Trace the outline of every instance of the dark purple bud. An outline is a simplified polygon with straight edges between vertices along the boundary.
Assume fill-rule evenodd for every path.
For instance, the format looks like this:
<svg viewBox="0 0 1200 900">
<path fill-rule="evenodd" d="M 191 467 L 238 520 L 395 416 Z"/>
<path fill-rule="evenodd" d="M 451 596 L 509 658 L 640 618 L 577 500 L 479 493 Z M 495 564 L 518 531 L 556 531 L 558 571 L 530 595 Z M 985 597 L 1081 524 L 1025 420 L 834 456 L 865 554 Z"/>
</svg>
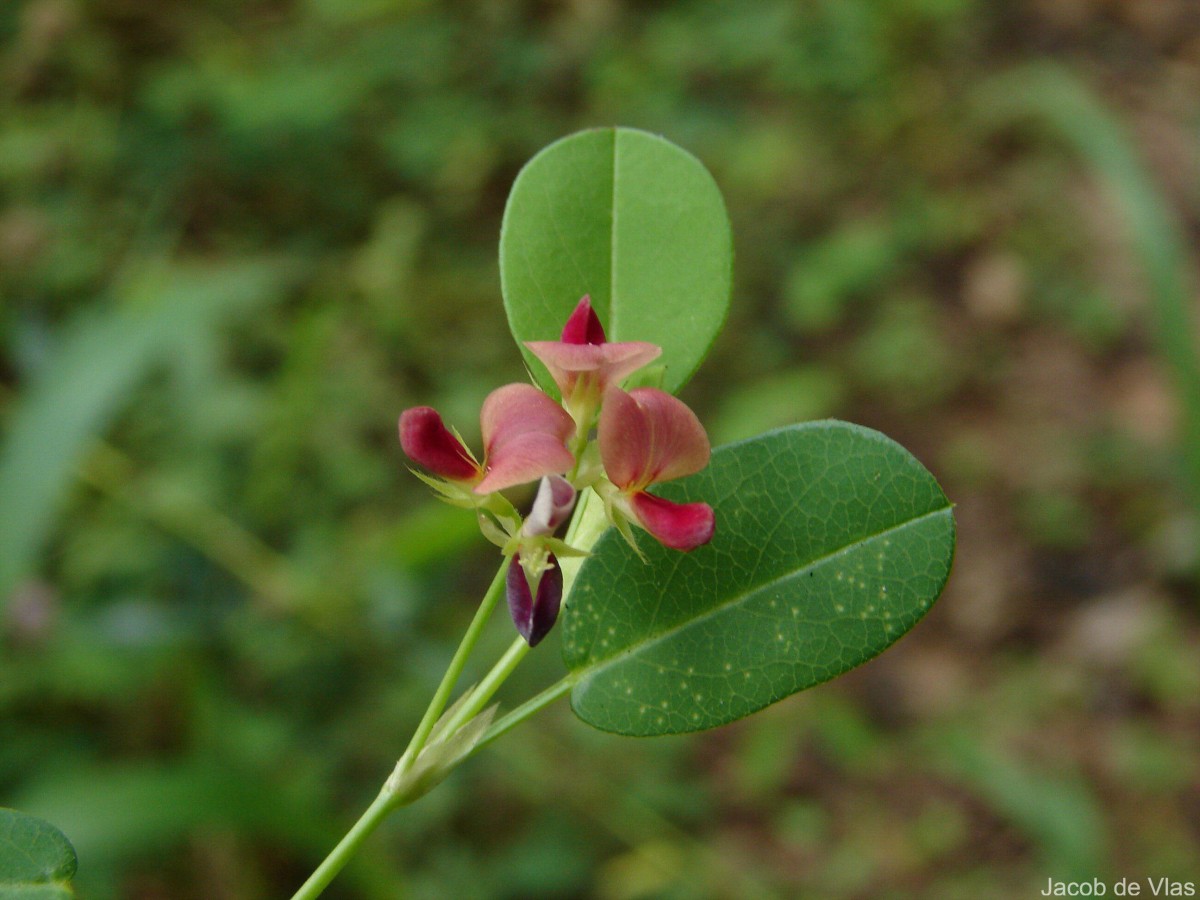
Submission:
<svg viewBox="0 0 1200 900">
<path fill-rule="evenodd" d="M 532 594 L 526 573 L 520 562 L 520 554 L 515 554 L 509 567 L 506 578 L 506 593 L 510 614 L 519 633 L 531 647 L 536 646 L 552 628 L 559 614 L 563 588 L 562 573 L 553 554 L 549 554 L 548 559 L 551 567 L 543 572 L 538 584 L 536 600 Z"/>
</svg>

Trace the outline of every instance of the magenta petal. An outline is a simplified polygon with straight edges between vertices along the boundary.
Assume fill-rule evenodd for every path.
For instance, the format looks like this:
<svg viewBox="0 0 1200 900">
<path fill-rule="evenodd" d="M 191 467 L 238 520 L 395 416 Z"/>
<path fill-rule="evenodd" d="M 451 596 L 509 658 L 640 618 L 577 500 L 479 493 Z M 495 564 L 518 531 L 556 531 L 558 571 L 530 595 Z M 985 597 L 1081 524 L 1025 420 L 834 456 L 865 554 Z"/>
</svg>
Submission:
<svg viewBox="0 0 1200 900">
<path fill-rule="evenodd" d="M 468 480 L 476 478 L 481 474 L 479 467 L 459 440 L 445 425 L 440 415 L 432 407 L 415 407 L 404 411 L 399 419 L 399 436 L 402 449 L 415 462 L 442 477 L 457 480 Z"/>
<path fill-rule="evenodd" d="M 702 425 L 686 404 L 664 391 L 654 388 L 638 388 L 629 393 L 613 388 L 606 394 L 599 421 L 598 436 L 601 455 L 608 478 L 623 490 L 639 491 L 654 483 L 670 480 L 700 471 L 707 465 L 711 451 L 709 441 Z"/>
<path fill-rule="evenodd" d="M 513 557 L 506 576 L 506 595 L 510 614 L 519 633 L 531 647 L 536 646 L 552 628 L 559 614 L 563 588 L 563 581 L 561 571 L 553 554 L 549 554 L 549 562 L 554 566 L 544 572 L 540 580 L 536 600 L 532 595 L 525 572 L 521 565 L 519 554 Z"/>
<path fill-rule="evenodd" d="M 715 519 L 713 510 L 707 503 L 699 502 L 681 504 L 672 502 L 645 492 L 639 492 L 631 497 L 631 504 L 639 525 L 651 534 L 665 546 L 676 550 L 689 551 L 710 541 L 715 531 Z"/>
<path fill-rule="evenodd" d="M 597 345 L 606 343 L 606 337 L 602 325 L 591 306 L 590 295 L 584 295 L 564 326 L 561 337 L 562 343 L 575 344 L 588 344 Z"/>
<path fill-rule="evenodd" d="M 495 390 L 486 398 L 481 411 L 481 424 L 485 447 L 485 477 L 475 488 L 476 493 L 488 493 L 537 479 L 545 475 L 564 473 L 574 465 L 574 456 L 565 444 L 574 431 L 574 421 L 562 407 L 538 389 L 529 384 L 510 384 Z"/>
</svg>

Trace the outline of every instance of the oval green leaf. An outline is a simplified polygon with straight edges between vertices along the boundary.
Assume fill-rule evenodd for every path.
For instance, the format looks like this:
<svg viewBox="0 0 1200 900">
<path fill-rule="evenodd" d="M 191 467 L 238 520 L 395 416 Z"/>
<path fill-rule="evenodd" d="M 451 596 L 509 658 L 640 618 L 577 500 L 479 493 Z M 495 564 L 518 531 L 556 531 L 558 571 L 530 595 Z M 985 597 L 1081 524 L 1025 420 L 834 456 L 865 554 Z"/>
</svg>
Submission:
<svg viewBox="0 0 1200 900">
<path fill-rule="evenodd" d="M 664 388 L 674 392 L 686 382 L 706 354 L 727 316 L 732 276 L 732 236 L 722 196 L 710 174 L 696 158 L 661 137 L 624 127 L 577 132 L 545 148 L 524 167 L 514 184 L 505 209 L 500 242 L 501 282 L 510 328 L 538 381 L 548 390 L 554 389 L 547 372 L 524 347 L 525 340 L 558 340 L 565 321 L 582 296 L 588 293 L 611 341 L 645 340 L 663 346 Z"/>
<path fill-rule="evenodd" d="M 574 584 L 564 616 L 564 659 L 573 676 L 571 707 L 586 722 L 603 730 L 632 735 L 674 734 L 714 727 L 741 718 L 793 693 L 832 678 L 872 658 L 910 629 L 937 599 L 949 574 L 956 539 L 951 505 L 931 474 L 905 449 L 877 431 L 830 420 L 786 428 L 716 450 L 706 471 L 654 490 L 672 501 L 706 500 L 715 508 L 717 528 L 713 542 L 686 555 L 666 549 L 639 533 L 647 561 L 643 564 L 612 529 L 600 539 Z"/>
<path fill-rule="evenodd" d="M 69 884 L 77 868 L 76 854 L 67 838 L 54 826 L 42 820 L 11 809 L 0 808 L 0 900 L 62 900 L 75 896 Z"/>
</svg>

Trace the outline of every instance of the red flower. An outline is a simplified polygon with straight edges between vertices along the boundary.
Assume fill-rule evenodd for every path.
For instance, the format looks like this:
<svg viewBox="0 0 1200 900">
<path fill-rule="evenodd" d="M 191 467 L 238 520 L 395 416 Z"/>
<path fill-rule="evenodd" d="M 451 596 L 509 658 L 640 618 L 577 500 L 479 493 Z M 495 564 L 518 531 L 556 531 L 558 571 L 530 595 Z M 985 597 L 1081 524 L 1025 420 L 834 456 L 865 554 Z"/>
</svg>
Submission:
<svg viewBox="0 0 1200 900">
<path fill-rule="evenodd" d="M 603 328 L 590 303 L 590 296 L 584 295 L 566 323 L 559 341 L 531 341 L 524 344 L 547 368 L 561 393 L 564 405 L 588 423 L 609 384 L 615 385 L 659 356 L 663 350 L 656 345 L 645 342 L 607 342 Z"/>
<path fill-rule="evenodd" d="M 418 407 L 407 410 L 400 416 L 399 431 L 402 448 L 411 459 L 443 478 L 470 487 L 475 494 L 487 494 L 549 475 L 563 474 L 573 466 L 575 458 L 565 443 L 575 430 L 574 422 L 565 410 L 537 388 L 526 384 L 510 384 L 493 391 L 484 402 L 480 416 L 485 453 L 483 464 L 479 463 L 456 434 L 446 427 L 439 414 L 431 407 Z"/>
<path fill-rule="evenodd" d="M 693 412 L 680 400 L 657 388 L 639 388 L 627 393 L 612 387 L 605 395 L 600 417 L 598 437 L 601 457 L 609 480 L 619 491 L 611 501 L 622 513 L 668 547 L 680 550 L 690 550 L 711 540 L 715 526 L 713 510 L 708 504 L 699 502 L 681 504 L 668 501 L 646 492 L 650 485 L 696 473 L 708 465 L 710 445 L 705 431 Z"/>
</svg>

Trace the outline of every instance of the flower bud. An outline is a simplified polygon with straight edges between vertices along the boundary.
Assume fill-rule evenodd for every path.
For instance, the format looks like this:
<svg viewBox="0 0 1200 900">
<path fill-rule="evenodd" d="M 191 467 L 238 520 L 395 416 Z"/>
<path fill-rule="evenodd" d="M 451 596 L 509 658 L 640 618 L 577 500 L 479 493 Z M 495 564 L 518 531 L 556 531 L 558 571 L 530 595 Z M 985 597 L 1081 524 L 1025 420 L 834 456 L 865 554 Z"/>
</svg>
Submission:
<svg viewBox="0 0 1200 900">
<path fill-rule="evenodd" d="M 522 527 L 522 534 L 531 537 L 552 535 L 569 516 L 574 508 L 577 493 L 574 488 L 566 479 L 556 475 L 543 477 L 531 509 Z"/>
<path fill-rule="evenodd" d="M 553 554 L 547 556 L 547 566 L 536 579 L 536 587 L 532 589 L 527 573 L 521 563 L 520 554 L 515 554 L 509 567 L 506 578 L 506 594 L 510 614 L 519 633 L 531 647 L 536 646 L 552 628 L 559 614 L 563 589 L 562 573 Z"/>
</svg>

